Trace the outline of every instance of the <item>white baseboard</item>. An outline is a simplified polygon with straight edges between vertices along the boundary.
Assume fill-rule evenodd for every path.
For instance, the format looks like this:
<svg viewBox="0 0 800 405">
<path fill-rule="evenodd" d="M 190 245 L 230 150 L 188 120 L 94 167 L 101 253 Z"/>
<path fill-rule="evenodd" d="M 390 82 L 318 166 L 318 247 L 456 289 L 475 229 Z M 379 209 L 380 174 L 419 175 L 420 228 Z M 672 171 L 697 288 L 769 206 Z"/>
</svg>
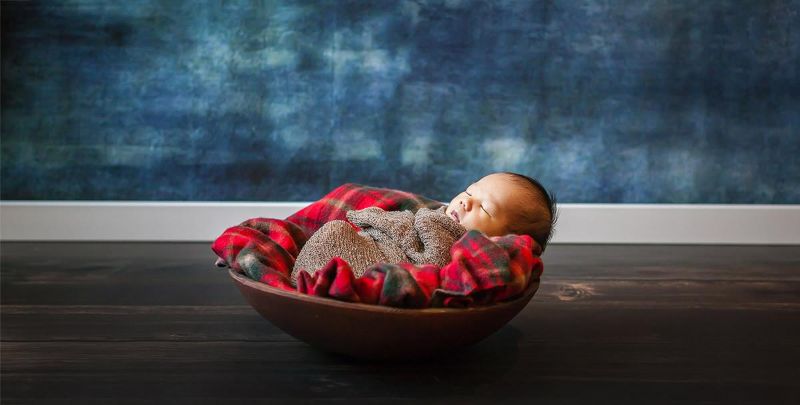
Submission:
<svg viewBox="0 0 800 405">
<path fill-rule="evenodd" d="M 212 241 L 227 228 L 250 218 L 261 217 L 284 218 L 308 204 L 304 202 L 240 203 L 218 202 L 176 202 L 6 201 L 0 203 L 0 241 Z M 791 245 L 800 244 L 800 205 L 619 204 L 559 204 L 560 213 L 552 243 L 651 244 L 756 244 Z"/>
</svg>

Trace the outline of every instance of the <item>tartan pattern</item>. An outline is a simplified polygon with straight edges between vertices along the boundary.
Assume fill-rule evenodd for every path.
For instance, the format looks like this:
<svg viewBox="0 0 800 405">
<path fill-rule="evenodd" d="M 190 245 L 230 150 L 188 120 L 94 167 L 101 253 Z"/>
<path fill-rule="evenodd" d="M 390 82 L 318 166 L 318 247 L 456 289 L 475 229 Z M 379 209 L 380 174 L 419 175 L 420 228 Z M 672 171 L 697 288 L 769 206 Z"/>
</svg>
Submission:
<svg viewBox="0 0 800 405">
<path fill-rule="evenodd" d="M 465 307 L 509 300 L 522 293 L 532 279 L 538 279 L 543 271 L 540 246 L 528 235 L 509 235 L 498 237 L 489 237 L 476 230 L 469 231 L 450 248 L 451 262 L 440 268 L 432 264 L 416 265 L 409 263 L 379 263 L 372 266 L 359 278 L 355 278 L 349 264 L 338 256 L 312 275 L 302 271 L 296 286 L 291 285 L 290 276 L 296 258 L 308 238 L 325 223 L 335 219 L 347 221 L 345 212 L 375 206 L 388 210 L 409 210 L 414 212 L 423 207 L 434 209 L 443 206 L 441 202 L 408 192 L 347 183 L 335 189 L 322 198 L 283 220 L 271 218 L 252 218 L 226 230 L 212 243 L 212 250 L 232 269 L 254 280 L 285 290 L 351 302 L 409 308 L 442 307 Z"/>
<path fill-rule="evenodd" d="M 415 212 L 420 208 L 425 207 L 431 209 L 437 209 L 445 204 L 426 197 L 399 190 L 371 187 L 353 183 L 346 183 L 333 190 L 318 201 L 300 210 L 285 219 L 299 226 L 309 237 L 327 222 L 334 220 L 343 220 L 349 222 L 346 217 L 347 210 L 358 210 L 369 207 L 379 207 L 386 211 L 401 211 L 408 210 Z"/>
</svg>

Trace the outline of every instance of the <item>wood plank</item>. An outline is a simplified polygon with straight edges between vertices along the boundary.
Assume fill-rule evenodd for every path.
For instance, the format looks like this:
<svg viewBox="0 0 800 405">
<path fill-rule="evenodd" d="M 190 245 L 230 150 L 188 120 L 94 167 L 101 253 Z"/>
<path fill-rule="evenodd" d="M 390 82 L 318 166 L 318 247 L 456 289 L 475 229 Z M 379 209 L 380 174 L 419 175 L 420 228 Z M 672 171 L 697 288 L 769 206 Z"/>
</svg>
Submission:
<svg viewBox="0 0 800 405">
<path fill-rule="evenodd" d="M 730 306 L 777 309 L 797 306 L 800 293 L 800 280 L 773 278 L 730 280 L 678 278 L 655 278 L 651 279 L 633 278 L 566 278 L 548 274 L 542 277 L 542 283 L 535 299 L 546 301 L 560 301 L 576 303 L 593 303 L 601 301 L 610 304 L 636 306 Z M 246 305 L 245 301 L 233 284 L 226 272 L 225 274 L 216 274 L 217 279 L 204 282 L 167 280 L 161 282 L 150 280 L 134 282 L 121 279 L 99 282 L 83 280 L 70 282 L 58 281 L 33 283 L 3 280 L 1 303 L 6 306 L 35 305 L 63 306 L 68 305 L 158 306 L 179 305 L 202 306 L 227 306 Z M 188 269 L 182 273 L 188 278 L 204 270 Z M 148 272 L 139 270 L 141 278 L 149 277 Z M 60 273 L 59 277 L 70 277 Z M 160 269 L 152 269 L 153 274 Z"/>
<path fill-rule="evenodd" d="M 42 340 L 47 339 L 70 340 L 82 337 L 96 340 L 167 339 L 192 336 L 196 339 L 210 338 L 228 330 L 240 330 L 238 339 L 253 338 L 253 333 L 257 332 L 272 339 L 287 339 L 284 335 L 263 320 L 247 305 L 214 306 L 140 305 L 103 305 L 105 295 L 92 295 L 97 305 L 0 305 L 4 321 L 1 327 L 3 340 Z M 608 310 L 656 310 L 709 309 L 721 311 L 762 311 L 793 314 L 800 312 L 800 282 L 757 281 L 731 281 L 659 280 L 650 281 L 632 280 L 619 281 L 553 280 L 546 280 L 523 314 L 544 312 L 578 312 L 593 308 Z M 222 280 L 216 290 L 236 290 L 232 285 Z M 269 326 L 241 330 L 239 325 L 255 325 L 262 323 Z M 211 332 L 196 333 L 207 324 Z"/>
<path fill-rule="evenodd" d="M 0 326 L 3 340 L 23 341 L 28 340 L 182 340 L 223 339 L 246 340 L 273 340 L 284 341 L 291 338 L 260 317 L 250 306 L 183 306 L 35 305 L 2 305 L 0 309 L 4 321 Z M 559 314 L 566 317 L 595 316 L 597 312 L 614 315 L 600 323 L 593 321 L 601 331 L 623 314 L 640 314 L 669 312 L 679 316 L 696 313 L 723 314 L 731 313 L 752 325 L 759 325 L 772 329 L 776 327 L 761 322 L 774 316 L 799 317 L 800 303 L 793 302 L 800 294 L 800 283 L 719 283 L 664 282 L 651 284 L 640 282 L 604 282 L 547 284 L 518 317 L 538 325 L 545 314 Z M 700 320 L 697 326 L 702 327 L 714 322 Z M 628 329 L 632 325 L 619 325 Z"/>
<path fill-rule="evenodd" d="M 786 279 L 796 281 L 800 278 L 800 246 L 713 246 L 659 245 L 552 245 L 543 256 L 546 275 L 573 278 L 602 278 L 606 277 L 684 279 Z M 152 281 L 158 284 L 171 280 L 180 282 L 203 283 L 216 280 L 220 274 L 212 264 L 215 258 L 209 243 L 79 243 L 45 242 L 36 243 L 2 242 L 0 248 L 4 280 L 25 283 L 45 283 L 107 282 L 111 279 L 135 282 Z M 150 274 L 147 280 L 140 280 L 136 271 L 144 267 L 159 270 L 157 274 Z M 193 278 L 179 277 L 191 269 Z"/>
<path fill-rule="evenodd" d="M 674 399 L 757 401 L 790 400 L 797 394 L 795 379 L 789 375 L 796 370 L 796 356 L 785 357 L 779 362 L 740 355 L 752 348 L 749 344 L 732 343 L 718 347 L 704 357 L 702 350 L 685 350 L 685 341 L 669 344 L 648 342 L 624 343 L 604 342 L 579 346 L 569 339 L 516 345 L 521 333 L 511 328 L 470 350 L 445 359 L 421 363 L 372 363 L 351 360 L 311 350 L 301 344 L 288 342 L 215 342 L 19 343 L 3 344 L 4 373 L 2 385 L 4 398 L 139 398 L 224 397 L 232 394 L 240 398 L 426 398 L 451 394 L 488 399 L 502 397 L 536 399 L 556 395 L 563 398 L 589 399 L 603 393 L 630 400 L 674 395 Z M 797 348 L 793 343 L 763 349 L 760 353 L 790 353 Z"/>
<path fill-rule="evenodd" d="M 795 334 L 800 333 L 797 311 L 772 311 L 728 309 L 698 309 L 610 308 L 602 306 L 586 306 L 566 312 L 558 310 L 560 305 L 541 304 L 529 306 L 508 324 L 524 335 L 523 341 L 558 340 L 568 338 L 576 343 L 603 341 L 664 343 L 694 341 L 699 346 L 705 344 L 713 346 L 722 341 L 734 341 L 749 342 L 755 346 L 794 342 Z M 4 315 L 3 342 L 75 342 L 154 341 L 195 342 L 212 341 L 291 342 L 296 341 L 248 309 L 243 307 L 206 314 L 187 312 L 115 314 L 113 310 L 102 314 L 57 312 L 49 314 L 23 313 Z"/>
<path fill-rule="evenodd" d="M 355 402 L 462 401 L 571 402 L 613 399 L 615 403 L 800 403 L 800 388 L 795 377 L 800 370 L 800 247 L 704 246 L 615 246 L 553 245 L 548 251 L 542 286 L 532 302 L 507 326 L 474 347 L 438 360 L 419 363 L 373 363 L 318 351 L 275 328 L 246 305 L 224 271 L 215 268 L 208 244 L 94 243 L 1 243 L 0 350 L 2 403 L 249 403 L 258 400 L 302 403 L 310 399 Z"/>
</svg>

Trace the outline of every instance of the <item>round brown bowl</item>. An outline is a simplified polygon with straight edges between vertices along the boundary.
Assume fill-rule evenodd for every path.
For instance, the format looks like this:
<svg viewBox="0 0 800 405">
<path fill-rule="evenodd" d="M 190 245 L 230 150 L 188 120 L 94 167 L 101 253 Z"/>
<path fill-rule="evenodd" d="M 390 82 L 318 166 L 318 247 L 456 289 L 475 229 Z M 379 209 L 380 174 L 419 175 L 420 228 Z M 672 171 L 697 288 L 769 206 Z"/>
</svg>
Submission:
<svg viewBox="0 0 800 405">
<path fill-rule="evenodd" d="M 408 309 L 346 302 L 328 298 L 289 292 L 266 285 L 229 270 L 230 275 L 249 304 L 266 319 L 290 335 L 320 349 L 366 359 L 419 359 L 477 343 L 498 330 L 520 312 L 532 298 L 539 286 L 539 279 L 532 280 L 524 293 L 513 300 L 490 305 L 464 308 L 440 308 Z"/>
</svg>

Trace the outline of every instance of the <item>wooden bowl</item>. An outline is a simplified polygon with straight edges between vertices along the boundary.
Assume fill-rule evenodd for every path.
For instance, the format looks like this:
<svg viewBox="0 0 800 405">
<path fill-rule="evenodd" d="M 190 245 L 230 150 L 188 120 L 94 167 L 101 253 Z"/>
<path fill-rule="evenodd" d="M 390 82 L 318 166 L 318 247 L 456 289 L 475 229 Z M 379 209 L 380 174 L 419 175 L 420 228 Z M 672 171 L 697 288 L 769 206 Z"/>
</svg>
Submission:
<svg viewBox="0 0 800 405">
<path fill-rule="evenodd" d="M 439 308 L 409 309 L 345 302 L 334 299 L 284 291 L 250 279 L 229 269 L 230 275 L 249 304 L 266 319 L 285 332 L 298 339 L 320 349 L 366 359 L 419 359 L 475 344 L 500 329 L 524 308 L 538 289 L 540 279 L 532 280 L 524 293 L 513 300 L 490 305 L 464 308 Z"/>
</svg>

